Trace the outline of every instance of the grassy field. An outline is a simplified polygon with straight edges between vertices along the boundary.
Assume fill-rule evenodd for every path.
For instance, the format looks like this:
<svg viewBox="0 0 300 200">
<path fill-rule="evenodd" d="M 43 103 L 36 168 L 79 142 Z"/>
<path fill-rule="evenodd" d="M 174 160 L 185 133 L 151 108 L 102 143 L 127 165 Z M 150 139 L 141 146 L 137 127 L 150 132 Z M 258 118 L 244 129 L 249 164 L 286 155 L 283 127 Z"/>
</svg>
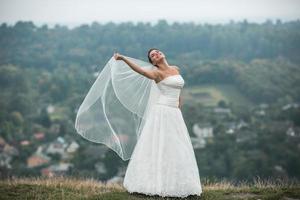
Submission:
<svg viewBox="0 0 300 200">
<path fill-rule="evenodd" d="M 217 105 L 218 101 L 223 100 L 227 103 L 231 102 L 235 104 L 243 105 L 247 106 L 251 106 L 254 104 L 253 103 L 240 93 L 233 85 L 228 85 L 210 84 L 208 85 L 203 85 L 199 86 L 187 87 L 183 89 L 182 93 L 184 96 L 184 98 L 187 103 L 191 100 L 191 103 L 199 102 L 205 105 L 206 106 L 213 106 Z"/>
<path fill-rule="evenodd" d="M 184 198 L 177 198 L 153 196 L 149 196 L 142 194 L 127 192 L 121 184 L 107 184 L 91 179 L 83 179 L 66 177 L 60 176 L 62 177 L 46 178 L 15 178 L 3 180 L 0 181 L 0 199 L 72 199 L 90 199 L 113 200 L 137 200 L 172 199 L 182 199 Z M 276 199 L 291 200 L 300 199 L 300 186 L 299 182 L 291 181 L 275 180 L 271 181 L 269 180 L 265 181 L 258 179 L 251 184 L 245 182 L 234 184 L 227 181 L 221 181 L 217 183 L 209 183 L 208 181 L 202 180 L 201 181 L 203 192 L 201 197 L 197 196 L 190 196 L 183 199 L 219 200 L 253 199 L 267 199 L 278 200 Z"/>
</svg>

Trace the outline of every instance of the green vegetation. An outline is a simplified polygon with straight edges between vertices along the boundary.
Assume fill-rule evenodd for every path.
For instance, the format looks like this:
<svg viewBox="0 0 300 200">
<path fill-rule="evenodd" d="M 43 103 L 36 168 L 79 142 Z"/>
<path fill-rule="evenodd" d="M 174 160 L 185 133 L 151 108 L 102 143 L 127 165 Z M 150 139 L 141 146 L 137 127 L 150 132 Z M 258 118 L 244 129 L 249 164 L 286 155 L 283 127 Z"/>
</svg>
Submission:
<svg viewBox="0 0 300 200">
<path fill-rule="evenodd" d="M 182 199 L 184 198 L 168 197 L 162 198 L 157 195 L 151 196 L 139 193 L 129 193 L 120 183 L 108 184 L 96 181 L 92 179 L 78 179 L 66 177 L 57 177 L 55 178 L 44 178 L 18 179 L 4 180 L 0 181 L 0 191 L 1 195 L 0 199 L 71 199 L 90 199 L 113 200 L 126 200 L 145 199 L 149 200 L 156 199 Z M 262 199 L 266 200 L 273 199 L 295 199 L 300 198 L 300 185 L 296 182 L 280 180 L 266 181 L 256 179 L 253 184 L 243 182 L 236 184 L 234 184 L 228 181 L 213 182 L 206 182 L 202 184 L 202 188 L 203 192 L 200 197 L 195 195 L 191 195 L 184 199 L 218 200 L 253 199 Z"/>
<path fill-rule="evenodd" d="M 81 148 L 68 161 L 75 165 L 68 173 L 82 177 L 96 177 L 100 180 L 107 180 L 117 174 L 119 166 L 126 167 L 127 162 L 121 162 L 120 158 L 112 151 L 98 153 L 101 146 L 87 141 L 74 132 L 74 122 L 77 110 L 99 72 L 115 51 L 131 57 L 147 60 L 146 54 L 149 47 L 157 47 L 165 53 L 169 63 L 179 66 L 185 81 L 182 112 L 191 136 L 194 136 L 193 127 L 196 123 L 209 123 L 213 130 L 214 137 L 208 139 L 205 148 L 196 148 L 195 152 L 201 177 L 208 178 L 215 177 L 236 180 L 251 180 L 254 176 L 300 178 L 300 139 L 299 135 L 300 115 L 299 105 L 300 97 L 300 21 L 283 22 L 279 20 L 275 22 L 267 21 L 261 24 L 246 22 L 233 22 L 223 25 L 180 23 L 167 24 L 163 19 L 155 25 L 144 23 L 98 24 L 82 25 L 73 29 L 58 25 L 52 28 L 45 25 L 38 27 L 31 22 L 20 21 L 10 27 L 4 23 L 0 25 L 0 133 L 2 144 L 0 152 L 3 158 L 10 161 L 11 168 L 6 166 L 0 166 L 0 178 L 14 176 L 39 176 L 43 168 L 56 163 L 61 158 L 57 156 L 47 164 L 27 169 L 27 160 L 40 146 L 53 142 L 59 137 L 69 140 L 75 140 Z M 4 155 L 4 148 L 7 144 L 19 151 L 16 155 Z M 41 140 L 36 139 L 34 133 L 45 132 L 45 138 Z M 215 106 L 228 110 L 228 114 L 214 111 Z M 107 173 L 101 173 L 96 170 L 96 162 L 99 168 L 105 167 Z M 247 125 L 228 132 L 233 127 L 242 123 Z M 21 145 L 25 141 L 29 145 Z"/>
<path fill-rule="evenodd" d="M 214 84 L 202 84 L 204 85 L 194 86 L 190 87 L 183 90 L 183 93 L 185 97 L 185 103 L 190 104 L 196 103 L 200 103 L 204 105 L 205 106 L 217 106 L 219 102 L 223 100 L 224 101 L 228 104 L 229 104 L 233 103 L 234 105 L 253 106 L 253 103 L 238 90 L 236 88 L 234 85 L 226 84 L 222 85 Z"/>
</svg>

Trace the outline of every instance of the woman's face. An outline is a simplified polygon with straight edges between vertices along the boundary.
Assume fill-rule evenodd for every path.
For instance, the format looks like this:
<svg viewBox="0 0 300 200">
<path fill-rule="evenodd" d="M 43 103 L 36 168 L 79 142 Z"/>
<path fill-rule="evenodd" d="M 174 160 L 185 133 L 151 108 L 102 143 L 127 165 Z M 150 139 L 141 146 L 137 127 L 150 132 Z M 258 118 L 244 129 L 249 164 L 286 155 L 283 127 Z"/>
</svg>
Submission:
<svg viewBox="0 0 300 200">
<path fill-rule="evenodd" d="M 154 65 L 156 65 L 159 61 L 161 59 L 165 58 L 165 56 L 161 51 L 157 50 L 152 50 L 149 54 L 151 60 Z"/>
</svg>

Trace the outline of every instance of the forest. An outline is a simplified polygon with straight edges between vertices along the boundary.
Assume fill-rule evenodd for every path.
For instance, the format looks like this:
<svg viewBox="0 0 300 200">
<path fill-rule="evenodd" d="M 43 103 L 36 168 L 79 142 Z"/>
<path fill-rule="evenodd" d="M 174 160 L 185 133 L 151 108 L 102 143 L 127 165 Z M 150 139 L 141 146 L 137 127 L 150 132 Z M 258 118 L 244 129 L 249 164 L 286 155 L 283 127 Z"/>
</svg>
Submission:
<svg viewBox="0 0 300 200">
<path fill-rule="evenodd" d="M 237 180 L 250 179 L 254 176 L 300 178 L 300 104 L 300 20 L 287 22 L 267 20 L 263 23 L 253 23 L 246 20 L 238 22 L 232 21 L 226 24 L 169 23 L 165 20 L 160 20 L 154 25 L 142 22 L 135 24 L 131 22 L 101 24 L 97 22 L 81 25 L 72 29 L 58 24 L 51 28 L 46 25 L 38 26 L 30 21 L 20 21 L 11 26 L 3 22 L 0 27 L 0 156 L 0 177 L 15 175 L 20 176 L 40 175 L 42 169 L 64 160 L 60 154 L 52 154 L 49 162 L 33 167 L 28 167 L 28 159 L 42 145 L 54 141 L 59 137 L 69 141 L 76 141 L 80 147 L 67 161 L 74 166 L 66 173 L 75 176 L 91 176 L 106 180 L 116 175 L 120 166 L 126 166 L 127 162 L 122 162 L 115 152 L 107 151 L 103 157 L 97 153 L 98 144 L 92 144 L 76 134 L 74 124 L 77 110 L 98 74 L 115 52 L 146 61 L 148 48 L 158 48 L 165 53 L 168 63 L 179 66 L 186 83 L 184 88 L 186 96 L 182 111 L 191 136 L 195 138 L 192 125 L 209 123 L 213 130 L 213 138 L 207 138 L 205 148 L 196 148 L 195 152 L 201 177 L 216 178 L 227 178 Z M 248 125 L 235 129 L 234 133 L 226 133 L 233 121 L 239 124 L 241 121 Z M 214 105 L 203 103 L 204 96 L 209 94 L 216 101 Z M 94 163 L 103 163 L 107 171 L 102 174 Z M 15 149 L 16 154 L 8 154 L 5 147 L 6 144 Z M 215 89 L 229 98 L 215 98 Z M 230 109 L 229 113 L 216 112 L 215 108 Z M 43 139 L 35 139 L 35 133 L 44 133 Z M 29 141 L 26 146 L 24 141 Z"/>
</svg>

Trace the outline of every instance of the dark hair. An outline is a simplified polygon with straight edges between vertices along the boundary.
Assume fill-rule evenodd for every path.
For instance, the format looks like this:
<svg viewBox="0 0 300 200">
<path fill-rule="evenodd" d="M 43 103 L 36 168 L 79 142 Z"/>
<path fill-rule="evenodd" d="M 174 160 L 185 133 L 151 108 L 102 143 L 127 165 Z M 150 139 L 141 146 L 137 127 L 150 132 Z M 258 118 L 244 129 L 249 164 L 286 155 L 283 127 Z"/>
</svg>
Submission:
<svg viewBox="0 0 300 200">
<path fill-rule="evenodd" d="M 151 64 L 153 64 L 149 54 L 151 54 L 149 53 L 153 50 L 160 50 L 156 48 L 150 48 L 148 51 L 148 59 Z M 156 64 L 155 66 L 157 66 Z"/>
</svg>

